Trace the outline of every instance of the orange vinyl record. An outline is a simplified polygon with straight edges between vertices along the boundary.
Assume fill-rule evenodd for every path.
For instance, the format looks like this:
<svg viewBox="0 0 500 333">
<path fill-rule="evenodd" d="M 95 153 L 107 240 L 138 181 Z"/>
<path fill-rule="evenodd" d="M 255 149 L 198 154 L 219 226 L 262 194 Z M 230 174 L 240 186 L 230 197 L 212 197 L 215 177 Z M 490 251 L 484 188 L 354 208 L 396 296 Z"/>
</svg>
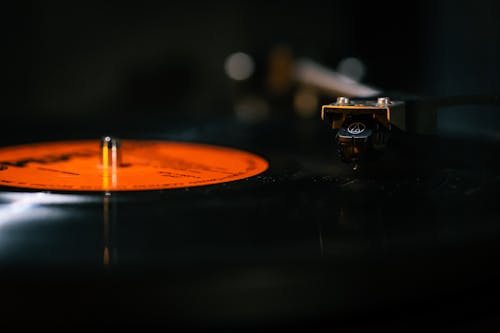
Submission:
<svg viewBox="0 0 500 333">
<path fill-rule="evenodd" d="M 119 159 L 112 159 L 106 147 L 102 148 L 98 140 L 39 143 L 0 148 L 0 185 L 23 188 L 50 190 L 81 191 L 134 191 L 192 187 L 215 184 L 244 179 L 264 172 L 268 167 L 267 160 L 248 152 L 236 149 L 203 144 L 163 141 L 121 140 L 119 150 Z"/>
</svg>

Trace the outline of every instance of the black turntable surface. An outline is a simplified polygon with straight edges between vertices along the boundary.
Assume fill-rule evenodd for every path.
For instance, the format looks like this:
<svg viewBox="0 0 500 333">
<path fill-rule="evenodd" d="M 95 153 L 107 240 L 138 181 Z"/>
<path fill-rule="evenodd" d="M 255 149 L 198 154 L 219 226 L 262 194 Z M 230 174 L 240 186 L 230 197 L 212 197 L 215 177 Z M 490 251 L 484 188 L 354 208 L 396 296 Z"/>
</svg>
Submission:
<svg viewBox="0 0 500 333">
<path fill-rule="evenodd" d="M 96 139 L 108 134 L 123 138 L 202 143 L 240 149 L 266 158 L 270 168 L 260 174 L 243 179 L 204 186 L 129 192 L 82 192 L 41 190 L 2 186 L 0 193 L 0 250 L 2 310 L 1 325 L 16 327 L 54 327 L 169 328 L 182 330 L 253 331 L 265 329 L 298 329 L 306 331 L 338 331 L 349 332 L 419 330 L 430 327 L 457 331 L 498 326 L 500 237 L 499 213 L 500 179 L 499 142 L 492 139 L 417 135 L 394 131 L 388 153 L 354 170 L 337 159 L 331 132 L 318 118 L 278 117 L 255 125 L 243 124 L 230 116 L 213 119 L 159 119 L 122 115 L 120 120 L 83 119 L 76 125 L 73 119 L 34 119 L 27 123 L 22 117 L 9 119 L 10 129 L 2 132 L 2 146 L 77 139 Z"/>
</svg>

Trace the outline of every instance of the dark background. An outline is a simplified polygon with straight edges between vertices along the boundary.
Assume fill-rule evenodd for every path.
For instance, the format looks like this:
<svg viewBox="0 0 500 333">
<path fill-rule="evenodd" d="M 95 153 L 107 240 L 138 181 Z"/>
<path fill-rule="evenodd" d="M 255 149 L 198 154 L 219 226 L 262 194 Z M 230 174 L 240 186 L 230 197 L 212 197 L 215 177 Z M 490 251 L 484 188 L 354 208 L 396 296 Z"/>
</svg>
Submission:
<svg viewBox="0 0 500 333">
<path fill-rule="evenodd" d="M 235 101 L 243 90 L 267 97 L 264 82 L 268 54 L 278 45 L 286 45 L 296 57 L 308 57 L 334 70 L 345 57 L 356 57 L 366 65 L 365 83 L 390 91 L 429 97 L 500 93 L 500 5 L 498 1 L 420 1 L 393 3 L 354 1 L 183 1 L 155 2 L 38 1 L 2 4 L 1 16 L 3 52 L 2 126 L 0 130 L 0 144 L 105 135 L 101 121 L 112 122 L 150 137 L 211 142 L 256 152 L 271 161 L 268 173 L 245 182 L 158 193 L 113 194 L 112 208 L 119 213 L 111 236 L 120 258 L 109 280 L 92 276 L 93 268 L 102 269 L 102 196 L 61 196 L 70 201 L 29 207 L 38 193 L 13 193 L 2 189 L 1 209 L 25 214 L 23 223 L 2 224 L 2 259 L 27 269 L 2 275 L 3 322 L 18 324 L 34 318 L 30 324 L 61 322 L 101 325 L 104 317 L 111 325 L 168 323 L 165 313 L 175 319 L 219 324 L 227 319 L 286 321 L 294 329 L 296 317 L 305 318 L 306 331 L 312 331 L 307 320 L 328 319 L 321 331 L 335 323 L 351 328 L 369 315 L 366 331 L 373 331 L 373 322 L 400 332 L 402 327 L 420 325 L 425 328 L 437 316 L 443 327 L 474 331 L 493 322 L 498 328 L 499 270 L 498 192 L 500 188 L 498 143 L 478 146 L 467 137 L 452 141 L 405 137 L 360 177 L 353 176 L 351 165 L 341 165 L 332 151 L 330 132 L 318 130 L 319 114 L 309 122 L 295 121 L 262 123 L 256 128 L 235 125 Z M 477 134 L 500 139 L 499 107 L 469 106 L 442 109 L 438 124 L 442 132 Z M 255 59 L 256 72 L 249 82 L 235 84 L 224 73 L 225 58 L 237 51 L 244 51 Z M 273 111 L 292 107 L 287 99 L 271 105 Z M 62 268 L 66 275 L 52 274 L 51 265 Z M 68 273 L 68 262 L 75 266 L 76 274 Z M 212 122 L 205 127 L 197 125 L 208 119 Z M 148 275 L 142 267 L 154 269 Z"/>
<path fill-rule="evenodd" d="M 396 4 L 379 2 L 298 0 L 291 3 L 287 1 L 210 1 L 123 2 L 61 1 L 10 3 L 3 6 L 2 21 L 4 59 L 3 79 L 7 87 L 2 94 L 3 114 L 17 114 L 79 117 L 89 115 L 131 113 L 143 118 L 152 113 L 170 115 L 197 114 L 215 116 L 231 112 L 232 87 L 223 69 L 225 58 L 233 52 L 242 51 L 252 56 L 256 63 L 256 78 L 266 70 L 265 63 L 271 49 L 277 45 L 287 45 L 295 57 L 308 57 L 334 70 L 342 58 L 357 57 L 367 66 L 363 82 L 388 90 L 427 96 L 444 96 L 474 93 L 497 93 L 500 89 L 499 43 L 500 37 L 500 4 L 493 0 L 484 0 L 471 2 L 450 0 L 403 2 Z M 453 109 L 441 113 L 439 117 L 440 128 L 444 130 L 474 132 L 497 136 L 499 117 L 490 109 L 462 109 L 458 113 Z"/>
</svg>

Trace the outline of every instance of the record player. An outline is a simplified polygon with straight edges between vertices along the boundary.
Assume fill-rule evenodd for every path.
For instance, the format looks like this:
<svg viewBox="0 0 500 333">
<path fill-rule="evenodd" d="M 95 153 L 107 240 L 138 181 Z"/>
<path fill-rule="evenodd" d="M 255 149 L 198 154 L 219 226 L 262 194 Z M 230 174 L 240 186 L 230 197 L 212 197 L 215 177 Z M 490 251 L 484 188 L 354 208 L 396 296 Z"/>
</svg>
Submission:
<svg viewBox="0 0 500 333">
<path fill-rule="evenodd" d="M 23 127 L 24 131 L 5 130 L 2 135 L 0 182 L 0 262 L 2 266 L 2 324 L 14 327 L 157 327 L 186 330 L 251 331 L 263 329 L 282 329 L 370 331 L 375 328 L 396 331 L 410 327 L 425 328 L 432 321 L 445 328 L 497 326 L 498 310 L 499 247 L 498 202 L 500 183 L 498 142 L 478 138 L 468 139 L 417 134 L 394 127 L 385 153 L 365 163 L 355 172 L 335 154 L 335 137 L 318 113 L 310 119 L 281 114 L 257 124 L 240 123 L 230 116 L 190 123 L 184 119 L 140 119 L 124 114 L 118 119 L 88 118 L 75 125 L 72 119 L 45 119 L 46 128 L 39 130 L 39 119 L 8 118 L 12 129 Z"/>
<path fill-rule="evenodd" d="M 121 3 L 55 1 L 4 5 L 5 80 L 13 91 L 3 91 L 0 139 L 0 327 L 6 329 L 55 330 L 134 329 L 138 330 L 239 332 L 282 331 L 327 332 L 392 332 L 429 330 L 466 331 L 500 330 L 500 209 L 500 145 L 497 125 L 489 137 L 466 121 L 467 133 L 445 133 L 437 126 L 445 108 L 458 105 L 482 124 L 494 125 L 500 118 L 488 116 L 483 103 L 498 109 L 498 4 L 494 1 L 471 6 L 456 2 L 397 4 L 309 1 L 295 3 L 267 2 L 262 7 L 252 1 L 181 1 Z M 367 82 L 381 84 L 377 88 L 339 72 L 341 63 L 355 71 L 368 68 Z M 419 96 L 436 90 L 437 99 Z"/>
</svg>

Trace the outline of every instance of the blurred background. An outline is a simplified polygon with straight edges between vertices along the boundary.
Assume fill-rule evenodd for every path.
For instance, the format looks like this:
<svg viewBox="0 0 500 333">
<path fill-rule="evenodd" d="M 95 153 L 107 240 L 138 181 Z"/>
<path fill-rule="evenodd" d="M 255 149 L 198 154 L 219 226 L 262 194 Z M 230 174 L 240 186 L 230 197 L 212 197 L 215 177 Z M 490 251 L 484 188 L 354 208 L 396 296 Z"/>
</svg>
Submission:
<svg viewBox="0 0 500 333">
<path fill-rule="evenodd" d="M 229 116 L 248 122 L 262 121 L 274 112 L 290 112 L 301 117 L 319 117 L 320 103 L 335 100 L 335 92 L 305 85 L 295 75 L 300 64 L 326 74 L 337 73 L 382 92 L 394 92 L 424 96 L 448 96 L 479 93 L 496 94 L 500 91 L 500 3 L 494 0 L 466 1 L 418 1 L 394 3 L 354 1 L 328 1 L 310 0 L 257 2 L 253 1 L 223 1 L 103 2 L 78 1 L 10 2 L 3 5 L 1 24 L 4 44 L 2 114 L 74 118 L 99 115 L 130 114 L 142 119 L 154 115 L 200 119 Z M 443 131 L 462 133 L 468 132 L 500 137 L 500 120 L 498 108 L 483 107 L 447 108 L 438 116 L 438 127 Z"/>
</svg>

